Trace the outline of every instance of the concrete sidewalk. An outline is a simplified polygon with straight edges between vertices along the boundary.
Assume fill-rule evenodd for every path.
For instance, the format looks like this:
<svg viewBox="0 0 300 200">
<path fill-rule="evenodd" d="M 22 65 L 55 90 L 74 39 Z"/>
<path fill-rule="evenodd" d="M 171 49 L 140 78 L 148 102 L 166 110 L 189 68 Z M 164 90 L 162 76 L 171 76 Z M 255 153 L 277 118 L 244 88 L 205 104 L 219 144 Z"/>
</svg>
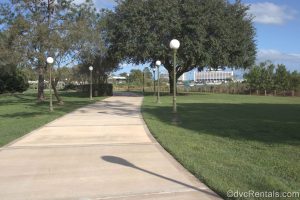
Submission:
<svg viewBox="0 0 300 200">
<path fill-rule="evenodd" d="M 11 200 L 33 200 L 37 199 L 50 200 L 74 199 L 79 200 L 99 199 L 126 200 L 193 200 L 220 199 L 217 195 L 197 180 L 176 162 L 151 136 L 141 116 L 140 109 L 143 97 L 131 97 L 119 96 L 105 99 L 104 101 L 81 108 L 38 129 L 11 144 L 0 149 L 0 199 Z"/>
</svg>

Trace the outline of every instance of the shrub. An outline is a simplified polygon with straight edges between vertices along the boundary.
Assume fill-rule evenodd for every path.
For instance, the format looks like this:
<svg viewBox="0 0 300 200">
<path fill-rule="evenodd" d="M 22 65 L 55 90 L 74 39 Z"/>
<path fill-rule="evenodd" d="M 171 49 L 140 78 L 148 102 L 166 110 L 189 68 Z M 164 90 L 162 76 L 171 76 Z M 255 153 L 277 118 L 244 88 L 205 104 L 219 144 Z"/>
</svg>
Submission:
<svg viewBox="0 0 300 200">
<path fill-rule="evenodd" d="M 113 85 L 111 84 L 93 84 L 93 96 L 112 96 L 113 94 Z M 90 90 L 90 85 L 88 84 L 84 85 L 78 85 L 77 88 L 83 92 L 84 92 L 88 93 Z"/>
<path fill-rule="evenodd" d="M 0 76 L 0 93 L 9 92 L 13 93 L 16 92 L 23 92 L 27 90 L 29 86 L 27 78 L 20 70 L 16 70 L 15 72 L 9 73 L 1 73 Z"/>
</svg>

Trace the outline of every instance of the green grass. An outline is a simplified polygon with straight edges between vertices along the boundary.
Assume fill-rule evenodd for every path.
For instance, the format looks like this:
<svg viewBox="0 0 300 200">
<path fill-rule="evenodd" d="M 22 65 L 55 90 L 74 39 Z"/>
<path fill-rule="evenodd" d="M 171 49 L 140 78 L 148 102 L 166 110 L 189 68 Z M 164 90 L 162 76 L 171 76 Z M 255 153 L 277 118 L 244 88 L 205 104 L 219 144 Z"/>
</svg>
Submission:
<svg viewBox="0 0 300 200">
<path fill-rule="evenodd" d="M 61 96 L 64 102 L 64 105 L 57 105 L 55 100 L 53 103 L 54 111 L 49 113 L 49 102 L 37 103 L 36 98 L 36 92 L 32 91 L 28 91 L 23 94 L 7 95 L 0 95 L 0 147 L 14 140 L 47 123 L 61 116 L 78 108 L 93 102 L 103 99 L 103 97 L 97 97 L 91 102 L 88 95 L 80 93 L 72 92 L 60 92 Z"/>
<path fill-rule="evenodd" d="M 160 104 L 156 104 L 153 96 L 145 96 L 142 110 L 144 118 L 151 132 L 164 148 L 168 151 L 193 174 L 227 200 L 226 193 L 229 190 L 250 191 L 276 191 L 283 192 L 300 190 L 300 98 L 248 96 L 242 95 L 207 94 L 190 96 L 181 96 L 177 97 L 179 117 L 181 122 L 177 127 L 171 125 L 172 97 L 163 96 Z M 243 198 L 248 200 L 253 198 Z"/>
</svg>

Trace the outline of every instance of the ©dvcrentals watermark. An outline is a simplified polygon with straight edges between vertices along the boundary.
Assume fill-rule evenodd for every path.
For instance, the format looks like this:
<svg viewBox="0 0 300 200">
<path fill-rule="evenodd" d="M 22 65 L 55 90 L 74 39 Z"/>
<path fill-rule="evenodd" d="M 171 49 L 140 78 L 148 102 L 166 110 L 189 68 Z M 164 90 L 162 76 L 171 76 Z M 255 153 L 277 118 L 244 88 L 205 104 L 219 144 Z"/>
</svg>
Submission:
<svg viewBox="0 0 300 200">
<path fill-rule="evenodd" d="M 227 193 L 227 197 L 244 198 L 299 198 L 300 196 L 300 192 L 288 192 L 270 191 L 256 191 L 252 190 L 246 191 L 232 190 L 228 190 Z"/>
</svg>

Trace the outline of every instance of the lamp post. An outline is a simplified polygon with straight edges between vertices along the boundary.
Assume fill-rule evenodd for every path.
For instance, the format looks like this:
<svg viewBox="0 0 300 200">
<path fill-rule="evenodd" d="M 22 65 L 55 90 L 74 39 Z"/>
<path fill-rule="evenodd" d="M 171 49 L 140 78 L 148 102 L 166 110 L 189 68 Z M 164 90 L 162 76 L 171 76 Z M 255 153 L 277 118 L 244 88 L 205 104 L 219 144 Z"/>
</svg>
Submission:
<svg viewBox="0 0 300 200">
<path fill-rule="evenodd" d="M 174 67 L 173 70 L 174 74 L 173 72 L 173 113 L 177 113 L 176 96 L 176 87 L 177 89 L 176 82 L 176 57 L 177 51 L 180 46 L 180 42 L 176 39 L 172 39 L 170 43 L 170 47 L 173 51 L 174 56 L 173 67 Z"/>
<path fill-rule="evenodd" d="M 92 76 L 93 66 L 89 66 L 90 76 L 90 100 L 93 100 L 92 96 L 93 98 L 93 96 L 92 92 L 93 94 L 92 87 Z"/>
<path fill-rule="evenodd" d="M 154 91 L 153 95 L 155 95 L 156 89 L 155 78 L 156 80 L 156 72 L 155 74 L 156 70 L 156 68 L 155 66 L 152 70 L 153 74 L 153 83 Z"/>
<path fill-rule="evenodd" d="M 47 64 L 49 64 L 49 85 L 50 99 L 50 103 L 49 108 L 51 113 L 53 111 L 52 96 L 52 67 L 51 65 L 53 64 L 54 60 L 52 57 L 47 57 L 46 62 L 47 60 Z"/>
<path fill-rule="evenodd" d="M 127 82 L 128 86 L 127 90 L 129 93 L 129 73 L 125 74 L 127 75 Z"/>
<path fill-rule="evenodd" d="M 158 75 L 157 80 L 158 78 L 157 85 L 157 102 L 155 103 L 160 103 L 160 77 L 159 68 L 161 64 L 161 61 L 157 60 L 155 64 L 156 64 L 157 68 L 157 77 Z"/>
<path fill-rule="evenodd" d="M 142 92 L 144 96 L 145 88 L 145 69 L 147 68 L 144 68 L 143 71 L 143 87 Z"/>
</svg>

